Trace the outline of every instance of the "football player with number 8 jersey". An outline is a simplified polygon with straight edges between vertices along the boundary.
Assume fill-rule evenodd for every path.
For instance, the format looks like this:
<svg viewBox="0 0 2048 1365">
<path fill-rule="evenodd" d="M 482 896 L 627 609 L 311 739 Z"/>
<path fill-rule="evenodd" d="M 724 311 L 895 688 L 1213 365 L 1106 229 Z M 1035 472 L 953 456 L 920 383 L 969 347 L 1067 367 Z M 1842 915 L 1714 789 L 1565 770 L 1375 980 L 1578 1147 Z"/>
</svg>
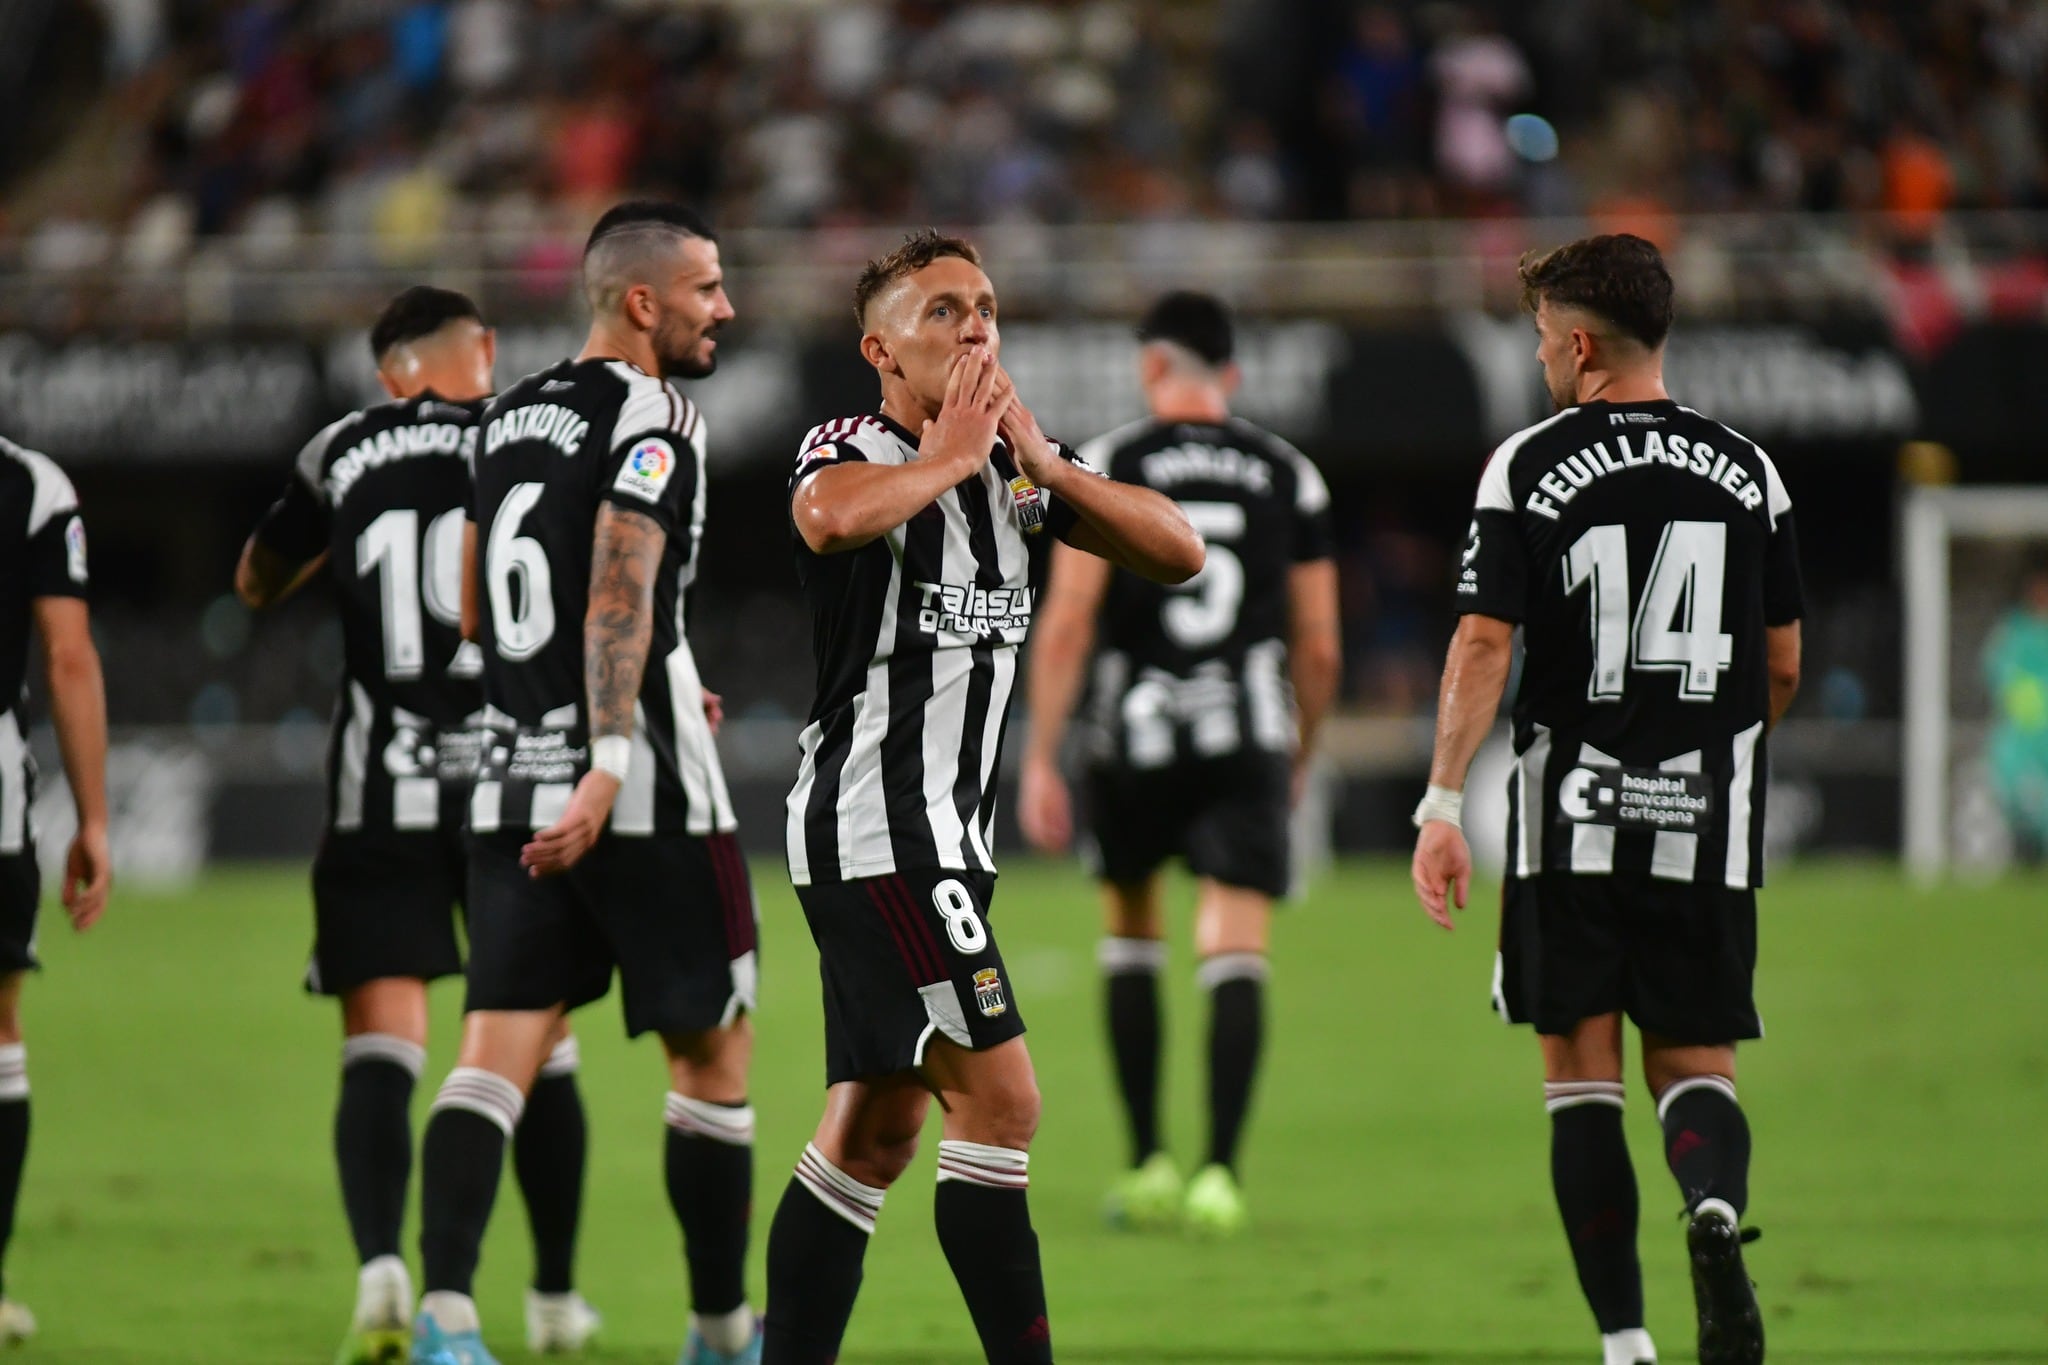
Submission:
<svg viewBox="0 0 2048 1365">
<path fill-rule="evenodd" d="M 701 686 L 685 627 L 706 513 L 704 418 L 670 381 L 714 370 L 718 329 L 731 318 L 715 236 L 694 212 L 675 204 L 630 201 L 604 213 L 586 241 L 581 276 L 594 319 L 580 354 L 514 383 L 483 412 L 473 455 L 471 555 L 465 579 L 480 616 L 485 738 L 470 808 L 470 950 L 463 1049 L 435 1102 L 423 1144 L 423 1289 L 413 1345 L 417 1365 L 489 1365 L 471 1286 L 506 1144 L 561 1018 L 607 993 L 617 973 L 628 1035 L 657 1032 L 667 1056 L 666 1171 L 669 1198 L 684 1235 L 693 1305 L 686 1365 L 752 1361 L 759 1351 L 756 1319 L 743 1289 L 754 1119 L 747 1092 L 755 993 L 755 906 L 715 745 L 718 699 Z"/>
<path fill-rule="evenodd" d="M 411 1163 L 410 1099 L 425 1058 L 428 981 L 463 970 L 454 917 L 465 898 L 464 809 L 476 771 L 480 655 L 459 636 L 468 454 L 492 380 L 495 344 L 473 301 L 454 291 L 417 285 L 392 298 L 369 333 L 379 381 L 394 400 L 352 413 L 318 432 L 303 448 L 281 495 L 249 539 L 236 572 L 237 592 L 251 608 L 272 606 L 319 577 L 333 590 L 344 642 L 343 679 L 328 762 L 328 812 L 312 875 L 317 936 L 306 975 L 307 990 L 340 999 L 345 1037 L 334 1140 L 343 1198 L 359 1258 L 357 1306 L 339 1362 L 394 1361 L 407 1353 L 414 1294 L 399 1242 Z M 519 1181 L 531 1215 L 537 1257 L 528 1306 L 530 1339 L 557 1350 L 581 1345 L 596 1320 L 571 1283 L 586 1148 L 575 1044 L 564 1027 L 518 1130 Z"/>
<path fill-rule="evenodd" d="M 1644 1070 L 1664 1131 L 1667 1160 L 1684 1193 L 1702 1365 L 1755 1365 L 1763 1359 L 1763 1327 L 1742 1257 L 1751 1136 L 1735 1092 L 1736 1043 L 1762 1036 L 1752 992 L 1767 775 L 1766 736 L 1797 692 L 1803 604 L 1790 499 L 1772 460 L 1751 441 L 1668 397 L 1661 369 L 1673 309 L 1671 278 L 1655 246 L 1635 236 L 1590 237 L 1523 262 L 1522 280 L 1539 338 L 1537 357 L 1559 414 L 1503 442 L 1485 469 L 1455 592 L 1462 617 L 1445 665 L 1429 791 L 1416 812 L 1415 888 L 1427 912 L 1445 928 L 1465 901 L 1472 863 L 1460 827 L 1463 781 L 1503 692 L 1517 625 L 1527 652 L 1513 715 L 1515 754 L 1495 1005 L 1510 1022 L 1533 1024 L 1542 1039 L 1554 1187 L 1582 1285 L 1602 1333 L 1605 1365 L 1644 1365 L 1657 1357 L 1645 1324 L 1636 1242 L 1637 1192 L 1622 1129 L 1622 1017 L 1640 1028 Z"/>
<path fill-rule="evenodd" d="M 995 293 L 972 244 L 926 230 L 863 270 L 854 290 L 862 353 L 881 381 L 880 412 L 821 424 L 802 443 L 790 481 L 790 518 L 799 573 L 812 614 L 818 685 L 788 806 L 789 868 L 819 953 L 826 1007 L 826 1111 L 781 1200 L 769 1237 L 766 1365 L 825 1365 L 837 1358 L 885 1191 L 908 1166 L 934 1093 L 946 1111 L 934 1210 L 939 1238 L 990 1363 L 1032 1365 L 1053 1359 L 1037 1240 L 1028 1213 L 1029 1155 L 1040 1103 L 1017 1007 L 988 916 L 996 878 L 989 845 L 1007 710 L 1049 540 L 1072 543 L 1159 581 L 1183 582 L 1201 568 L 1202 540 L 1163 494 L 1096 476 L 1043 434 L 1000 366 Z"/>
</svg>

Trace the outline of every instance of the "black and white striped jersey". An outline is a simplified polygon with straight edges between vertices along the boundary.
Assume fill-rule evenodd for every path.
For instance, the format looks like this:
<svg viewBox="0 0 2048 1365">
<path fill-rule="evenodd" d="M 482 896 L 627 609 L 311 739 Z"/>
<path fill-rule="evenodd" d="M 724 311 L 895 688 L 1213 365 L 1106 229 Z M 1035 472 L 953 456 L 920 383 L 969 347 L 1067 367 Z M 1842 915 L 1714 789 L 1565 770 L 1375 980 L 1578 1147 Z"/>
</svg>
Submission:
<svg viewBox="0 0 2048 1365">
<path fill-rule="evenodd" d="M 1247 422 L 1170 423 L 1146 418 L 1082 446 L 1082 459 L 1114 478 L 1152 488 L 1176 500 L 1209 546 L 1204 569 L 1188 582 L 1169 588 L 1125 571 L 1113 572 L 1101 610 L 1089 709 L 1095 762 L 1144 770 L 1258 750 L 1291 755 L 1298 741 L 1286 658 L 1290 621 L 1290 569 L 1333 554 L 1328 488 L 1316 467 L 1295 447 Z"/>
<path fill-rule="evenodd" d="M 0 857 L 33 851 L 32 811 L 36 769 L 25 739 L 26 678 L 35 599 L 54 597 L 85 598 L 89 584 L 85 535 L 76 495 L 68 476 L 48 457 L 0 438 Z"/>
<path fill-rule="evenodd" d="M 655 584 L 652 640 L 634 724 L 631 768 L 612 810 L 610 829 L 621 835 L 729 833 L 738 824 L 702 703 L 703 690 L 688 639 L 686 613 L 706 511 L 704 418 L 671 384 L 620 360 L 561 361 L 518 382 L 489 404 L 474 458 L 473 506 L 481 571 L 485 755 L 471 805 L 471 827 L 479 831 L 544 828 L 560 817 L 575 783 L 588 768 L 584 644 L 595 521 L 602 503 L 648 516 L 667 538 Z"/>
<path fill-rule="evenodd" d="M 887 535 L 848 553 L 815 555 L 792 528 L 799 575 L 812 615 L 818 692 L 800 741 L 800 773 L 787 801 L 787 849 L 792 879 L 800 887 L 928 867 L 995 871 L 989 845 L 1008 706 L 1049 540 L 1074 526 L 1073 509 L 1022 478 L 1007 448 L 999 442 L 987 465 Z M 811 430 L 800 450 L 788 489 L 792 498 L 805 480 L 833 465 L 855 462 L 901 465 L 916 458 L 917 438 L 886 416 L 870 415 L 827 423 Z"/>
<path fill-rule="evenodd" d="M 282 494 L 255 529 L 256 541 L 292 565 L 328 556 L 324 576 L 333 589 L 343 636 L 343 667 L 328 760 L 328 823 L 337 832 L 426 830 L 457 826 L 476 764 L 475 720 L 481 701 L 479 652 L 460 638 L 461 542 L 467 495 L 466 458 L 482 403 L 447 401 L 429 394 L 353 412 L 318 432 L 300 451 Z"/>
<path fill-rule="evenodd" d="M 1754 443 L 1689 408 L 1663 401 L 1632 404 L 1587 403 L 1524 430 L 1499 447 L 1483 474 L 1456 591 L 1459 610 L 1522 624 L 1526 656 L 1514 713 L 1516 764 L 1511 782 L 1508 875 L 1629 873 L 1740 890 L 1761 884 L 1769 700 L 1766 628 L 1798 621 L 1804 608 L 1790 499 L 1773 463 Z"/>
</svg>

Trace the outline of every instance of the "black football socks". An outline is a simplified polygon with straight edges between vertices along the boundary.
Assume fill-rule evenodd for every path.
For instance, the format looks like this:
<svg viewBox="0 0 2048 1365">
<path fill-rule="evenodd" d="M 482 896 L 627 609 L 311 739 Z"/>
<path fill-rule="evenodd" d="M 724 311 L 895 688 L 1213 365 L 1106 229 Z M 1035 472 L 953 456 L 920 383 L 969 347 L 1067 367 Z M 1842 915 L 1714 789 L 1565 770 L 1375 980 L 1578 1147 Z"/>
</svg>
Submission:
<svg viewBox="0 0 2048 1365">
<path fill-rule="evenodd" d="M 862 1279 L 862 1264 L 886 1191 L 856 1181 L 828 1161 L 814 1143 L 805 1148 L 770 1227 L 767 1260 L 768 1295 L 765 1322 L 763 1365 L 832 1365 L 837 1357 Z"/>
<path fill-rule="evenodd" d="M 1211 1137 L 1207 1162 L 1235 1170 L 1239 1143 L 1250 1105 L 1263 1042 L 1263 998 L 1267 959 L 1258 953 L 1223 953 L 1203 960 L 1196 977 L 1211 999 L 1208 1071 Z"/>
<path fill-rule="evenodd" d="M 422 1232 L 423 1287 L 428 1294 L 469 1296 L 484 1234 L 499 1183 L 507 1140 L 520 1121 L 525 1101 L 518 1087 L 506 1078 L 478 1068 L 457 1067 L 444 1082 L 431 1109 L 422 1144 Z M 443 1322 L 442 1327 L 462 1331 L 467 1324 Z M 432 1311 L 432 1304 L 423 1300 L 422 1311 Z"/>
<path fill-rule="evenodd" d="M 1683 1193 L 1689 1212 L 1709 1198 L 1725 1202 L 1739 1218 L 1747 1207 L 1751 1136 L 1732 1081 L 1720 1075 L 1688 1077 L 1669 1086 L 1659 1100 L 1658 1113 L 1663 1130 L 1668 1164 Z"/>
<path fill-rule="evenodd" d="M 0 1265 L 4 1265 L 4 1259 L 14 1226 L 17 1201 L 21 1186 L 30 1129 L 30 1102 L 24 1043 L 0 1044 Z"/>
<path fill-rule="evenodd" d="M 738 1354 L 754 1335 L 754 1319 L 746 1300 L 744 1277 L 751 1206 L 754 1111 L 747 1104 L 718 1104 L 671 1092 L 666 1097 L 665 1177 L 670 1203 L 682 1231 L 696 1328 L 709 1345 L 722 1354 Z"/>
<path fill-rule="evenodd" d="M 360 1262 L 400 1254 L 402 1225 L 412 1161 L 410 1103 L 415 1084 L 425 1061 L 425 1048 L 404 1038 L 384 1033 L 363 1033 L 344 1039 L 340 1093 L 334 1120 L 333 1139 L 343 1201 Z"/>
<path fill-rule="evenodd" d="M 1625 1086 L 1619 1081 L 1547 1082 L 1544 1092 L 1552 1123 L 1552 1177 L 1556 1197 L 1582 1289 L 1603 1335 L 1642 1328 L 1644 1321 L 1643 1291 L 1637 1245 L 1639 1198 L 1623 1126 Z"/>
<path fill-rule="evenodd" d="M 1158 1103 L 1162 1027 L 1158 982 L 1166 957 L 1166 944 L 1158 939 L 1111 937 L 1100 942 L 1097 959 L 1104 974 L 1107 1023 L 1118 1088 L 1127 1118 L 1131 1142 L 1131 1166 L 1135 1169 L 1160 1149 Z"/>
<path fill-rule="evenodd" d="M 935 1219 L 939 1240 L 959 1285 L 990 1365 L 1048 1365 L 1053 1360 L 1039 1247 L 1028 1211 L 1028 1154 L 1022 1150 L 948 1139 L 939 1144 L 938 1186 L 935 1197 Z"/>
<path fill-rule="evenodd" d="M 534 1246 L 533 1290 L 543 1294 L 567 1294 L 573 1289 L 574 1264 L 587 1156 L 587 1121 L 576 1078 L 580 1060 L 577 1041 L 571 1036 L 560 1041 L 543 1064 L 527 1099 L 512 1141 L 514 1171 L 526 1205 Z"/>
</svg>

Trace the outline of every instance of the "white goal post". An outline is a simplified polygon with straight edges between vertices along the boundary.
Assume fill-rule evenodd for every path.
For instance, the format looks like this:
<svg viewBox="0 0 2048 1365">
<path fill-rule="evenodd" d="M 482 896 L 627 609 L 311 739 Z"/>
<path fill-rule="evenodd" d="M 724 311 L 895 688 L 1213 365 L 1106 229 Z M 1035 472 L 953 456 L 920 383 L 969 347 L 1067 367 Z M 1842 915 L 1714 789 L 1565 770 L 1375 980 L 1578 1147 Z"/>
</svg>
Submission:
<svg viewBox="0 0 2048 1365">
<path fill-rule="evenodd" d="M 1903 849 L 1906 866 L 1923 883 L 1939 878 L 1950 867 L 1954 720 L 1951 553 L 1956 540 L 2048 542 L 2048 486 L 1986 486 L 1968 488 L 1920 487 L 1907 494 L 1901 522 L 1900 572 L 1903 584 L 1904 728 L 1901 782 Z"/>
</svg>

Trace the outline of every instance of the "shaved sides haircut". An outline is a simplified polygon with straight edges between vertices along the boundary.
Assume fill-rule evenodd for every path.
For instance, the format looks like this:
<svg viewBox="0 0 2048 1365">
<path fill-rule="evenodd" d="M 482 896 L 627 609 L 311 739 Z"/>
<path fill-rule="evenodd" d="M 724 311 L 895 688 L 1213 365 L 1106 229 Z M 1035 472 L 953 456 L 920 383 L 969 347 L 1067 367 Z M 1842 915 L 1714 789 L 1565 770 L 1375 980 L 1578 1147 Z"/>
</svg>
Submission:
<svg viewBox="0 0 2048 1365">
<path fill-rule="evenodd" d="M 868 308 L 874 300 L 896 282 L 942 258 L 960 258 L 979 268 L 981 262 L 977 249 L 965 239 L 943 234 L 932 228 L 925 228 L 909 235 L 897 249 L 885 256 L 868 262 L 857 279 L 854 294 L 854 304 L 857 321 L 865 328 Z"/>
<path fill-rule="evenodd" d="M 645 200 L 622 203 L 607 211 L 593 228 L 584 248 L 582 271 L 585 296 L 595 313 L 614 311 L 628 289 L 636 284 L 651 283 L 660 257 L 680 241 L 695 237 L 715 243 L 718 238 L 705 220 L 690 208 L 674 202 Z"/>
<path fill-rule="evenodd" d="M 417 285 L 404 290 L 389 301 L 369 332 L 369 343 L 374 359 L 381 365 L 394 348 L 432 336 L 450 323 L 459 320 L 472 320 L 483 326 L 483 318 L 476 304 L 462 293 L 433 286 Z"/>
</svg>

